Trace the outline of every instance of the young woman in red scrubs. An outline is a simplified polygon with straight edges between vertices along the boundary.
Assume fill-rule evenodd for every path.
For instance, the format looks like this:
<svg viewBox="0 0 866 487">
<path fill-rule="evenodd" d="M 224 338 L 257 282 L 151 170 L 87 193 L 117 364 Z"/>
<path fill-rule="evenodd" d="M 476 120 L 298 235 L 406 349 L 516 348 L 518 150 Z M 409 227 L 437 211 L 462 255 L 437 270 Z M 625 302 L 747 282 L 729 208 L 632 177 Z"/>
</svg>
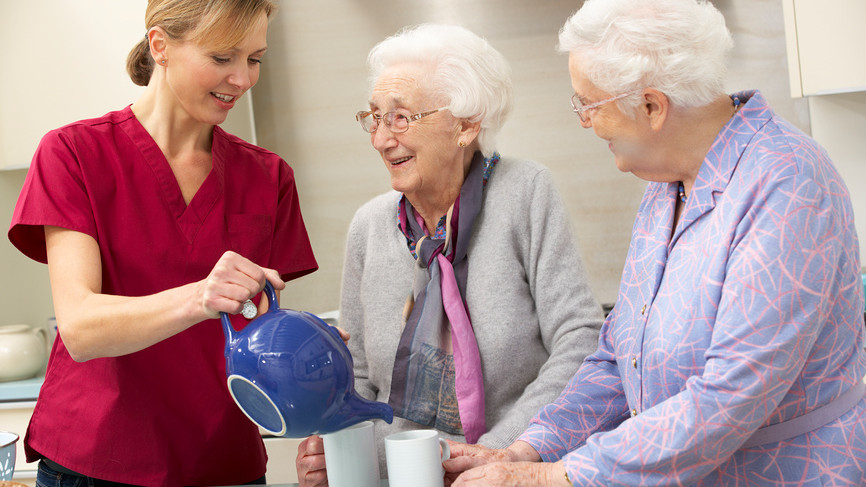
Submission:
<svg viewBox="0 0 866 487">
<path fill-rule="evenodd" d="M 269 0 L 149 0 L 146 13 L 147 36 L 130 54 L 128 65 L 132 80 L 147 87 L 139 100 L 124 109 L 57 129 L 45 135 L 37 150 L 14 213 L 9 234 L 10 241 L 29 257 L 48 264 L 59 334 L 52 351 L 47 372 L 25 439 L 27 461 L 40 461 L 37 485 L 72 485 L 88 476 L 92 485 L 129 484 L 151 486 L 224 485 L 265 482 L 266 454 L 257 428 L 233 402 L 225 384 L 224 337 L 218 318 L 220 311 L 232 314 L 236 329 L 249 322 L 239 313 L 250 298 L 267 307 L 258 296 L 267 279 L 279 290 L 288 281 L 317 269 L 300 211 L 292 169 L 279 156 L 226 133 L 219 126 L 240 97 L 256 83 L 265 49 L 268 19 L 275 8 Z"/>
</svg>

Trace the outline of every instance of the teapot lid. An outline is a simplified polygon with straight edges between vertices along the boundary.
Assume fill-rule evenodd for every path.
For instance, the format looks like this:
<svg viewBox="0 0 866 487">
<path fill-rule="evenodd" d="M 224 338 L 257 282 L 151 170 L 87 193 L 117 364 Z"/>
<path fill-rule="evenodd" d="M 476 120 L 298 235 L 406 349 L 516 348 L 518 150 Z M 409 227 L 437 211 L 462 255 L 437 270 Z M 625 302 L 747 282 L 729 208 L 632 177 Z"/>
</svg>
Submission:
<svg viewBox="0 0 866 487">
<path fill-rule="evenodd" d="M 31 326 L 24 324 L 13 324 L 11 325 L 0 326 L 0 334 L 8 334 L 15 333 L 28 332 L 32 330 Z"/>
</svg>

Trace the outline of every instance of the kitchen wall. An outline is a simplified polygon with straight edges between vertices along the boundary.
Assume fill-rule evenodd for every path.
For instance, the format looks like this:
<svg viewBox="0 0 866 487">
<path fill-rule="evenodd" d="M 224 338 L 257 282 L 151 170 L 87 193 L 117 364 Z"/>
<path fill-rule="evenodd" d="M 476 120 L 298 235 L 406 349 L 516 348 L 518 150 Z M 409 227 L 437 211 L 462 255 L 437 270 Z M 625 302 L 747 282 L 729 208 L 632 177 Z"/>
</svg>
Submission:
<svg viewBox="0 0 866 487">
<path fill-rule="evenodd" d="M 555 51 L 558 30 L 570 14 L 579 7 L 581 1 L 550 0 L 532 3 L 522 0 L 405 0 L 399 3 L 349 0 L 320 0 L 315 2 L 287 1 L 271 26 L 265 74 L 256 89 L 255 109 L 259 143 L 281 154 L 296 169 L 305 217 L 321 267 L 319 271 L 289 285 L 288 302 L 315 312 L 337 307 L 345 232 L 354 209 L 372 196 L 388 189 L 388 176 L 383 164 L 352 116 L 367 105 L 366 54 L 375 43 L 406 25 L 429 21 L 461 24 L 486 38 L 513 63 L 516 103 L 514 112 L 498 137 L 502 154 L 538 160 L 550 168 L 569 207 L 592 287 L 601 303 L 614 301 L 635 212 L 646 183 L 629 174 L 618 173 L 606 144 L 580 125 L 569 105 L 570 87 L 565 56 Z M 779 113 L 805 130 L 809 129 L 807 101 L 789 96 L 781 4 L 776 0 L 725 0 L 715 2 L 728 19 L 737 47 L 730 64 L 729 91 L 759 87 Z"/>
<path fill-rule="evenodd" d="M 534 159 L 550 167 L 569 210 L 594 291 L 601 302 L 613 302 L 633 220 L 645 183 L 631 175 L 617 172 L 605 143 L 580 126 L 569 105 L 570 89 L 565 56 L 555 51 L 557 30 L 581 2 L 553 0 L 530 2 L 523 0 L 405 0 L 397 3 L 368 0 L 279 0 L 281 8 L 269 27 L 269 49 L 253 99 L 257 143 L 282 155 L 295 168 L 304 214 L 321 270 L 290 284 L 282 305 L 320 313 L 337 307 L 345 232 L 355 209 L 372 196 L 389 189 L 387 171 L 352 116 L 367 105 L 365 59 L 369 48 L 404 25 L 430 21 L 463 24 L 487 39 L 513 63 L 516 101 L 515 110 L 499 136 L 499 148 L 504 155 Z M 758 87 L 782 116 L 809 132 L 809 106 L 805 99 L 793 99 L 789 96 L 781 5 L 777 0 L 719 0 L 715 2 L 727 18 L 737 45 L 731 64 L 727 91 Z M 28 261 L 3 238 L 0 248 L 0 325 L 15 322 L 43 323 L 52 313 L 45 266 Z M 26 171 L 0 171 L 0 225 L 6 229 Z M 109 58 L 93 50 L 97 43 L 77 50 L 77 55 L 98 57 L 101 68 L 90 73 L 97 79 L 103 71 L 123 69 L 124 59 Z M 0 42 L 0 65 L 9 70 L 8 52 L 19 48 Z M 46 22 L 38 32 L 54 42 L 70 42 L 50 37 L 57 27 Z M 62 75 L 54 77 L 52 90 L 65 90 Z M 139 6 L 142 19 L 145 1 L 104 2 Z M 76 96 L 66 96 L 64 103 L 74 104 Z M 100 9 L 86 9 L 99 17 Z M 87 19 L 75 19 L 82 28 Z M 10 21 L 0 14 L 0 24 Z"/>
<path fill-rule="evenodd" d="M 27 258 L 11 245 L 6 237 L 15 203 L 26 174 L 26 170 L 0 171 L 0 226 L 2 233 L 0 240 L 0 311 L 0 326 L 19 323 L 46 327 L 48 318 L 53 315 L 53 311 L 48 279 L 47 266 L 35 262 Z"/>
<path fill-rule="evenodd" d="M 0 191 L 0 285 L 0 325 L 19 323 L 42 326 L 53 313 L 47 270 L 47 266 L 31 261 L 13 247 L 6 237 L 14 206 L 26 175 L 29 162 L 42 135 L 49 130 L 79 119 L 95 117 L 131 104 L 144 90 L 131 82 L 125 70 L 126 55 L 144 34 L 145 0 L 29 0 L 25 2 L 0 2 L 0 66 L 4 67 L 0 81 L 0 170 Z M 223 127 L 249 141 L 255 141 L 251 99 L 247 98 L 232 111 Z"/>
<path fill-rule="evenodd" d="M 866 192 L 862 189 L 866 179 L 866 118 L 866 91 L 808 97 L 813 137 L 824 146 L 848 186 L 855 213 L 855 221 L 860 241 L 860 260 L 866 271 Z"/>
</svg>

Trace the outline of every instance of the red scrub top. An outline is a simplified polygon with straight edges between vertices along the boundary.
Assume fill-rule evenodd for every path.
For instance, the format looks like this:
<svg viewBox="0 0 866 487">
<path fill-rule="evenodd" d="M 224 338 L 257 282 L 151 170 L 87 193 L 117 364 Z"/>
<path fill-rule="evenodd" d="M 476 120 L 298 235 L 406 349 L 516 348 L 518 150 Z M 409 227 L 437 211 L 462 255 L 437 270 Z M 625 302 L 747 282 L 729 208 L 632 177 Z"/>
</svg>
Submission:
<svg viewBox="0 0 866 487">
<path fill-rule="evenodd" d="M 159 147 L 128 108 L 94 119 L 81 121 L 47 133 L 38 147 L 16 206 L 8 235 L 11 242 L 28 257 L 46 263 L 43 225 L 62 227 L 90 235 L 98 242 L 102 256 L 102 293 L 129 296 L 148 295 L 205 278 L 224 251 L 233 250 L 260 265 L 278 270 L 285 281 L 312 272 L 317 267 L 301 214 L 292 169 L 276 155 L 214 127 L 213 134 L 213 169 L 187 207 L 175 178 Z M 218 320 L 207 320 L 139 352 L 115 358 L 99 358 L 80 363 L 73 361 L 59 337 L 52 350 L 47 373 L 24 441 L 28 463 L 43 456 L 84 475 L 124 483 L 152 486 L 243 484 L 265 475 L 267 457 L 257 428 L 234 403 L 226 387 L 223 330 Z M 235 328 L 241 329 L 247 321 L 234 315 Z"/>
</svg>

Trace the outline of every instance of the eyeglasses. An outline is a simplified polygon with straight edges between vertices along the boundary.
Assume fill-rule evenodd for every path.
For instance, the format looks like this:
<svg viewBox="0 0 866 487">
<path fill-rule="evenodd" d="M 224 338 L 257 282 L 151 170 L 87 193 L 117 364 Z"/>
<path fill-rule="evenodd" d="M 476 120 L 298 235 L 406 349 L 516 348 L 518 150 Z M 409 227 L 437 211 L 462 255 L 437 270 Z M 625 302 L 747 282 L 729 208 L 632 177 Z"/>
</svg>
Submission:
<svg viewBox="0 0 866 487">
<path fill-rule="evenodd" d="M 407 116 L 393 111 L 380 116 L 370 111 L 361 111 L 356 114 L 355 118 L 360 124 L 363 130 L 368 133 L 374 133 L 378 128 L 380 121 L 384 123 L 392 133 L 403 133 L 407 131 L 410 123 L 437 112 L 445 109 L 448 107 L 442 107 L 430 111 L 422 112 Z"/>
<path fill-rule="evenodd" d="M 583 105 L 576 93 L 571 97 L 571 103 L 574 111 L 579 117 L 582 122 L 586 123 L 590 121 L 589 111 L 596 109 L 601 106 L 608 103 L 637 93 L 641 91 L 639 88 L 638 90 L 634 90 L 609 98 L 587 105 Z"/>
</svg>

